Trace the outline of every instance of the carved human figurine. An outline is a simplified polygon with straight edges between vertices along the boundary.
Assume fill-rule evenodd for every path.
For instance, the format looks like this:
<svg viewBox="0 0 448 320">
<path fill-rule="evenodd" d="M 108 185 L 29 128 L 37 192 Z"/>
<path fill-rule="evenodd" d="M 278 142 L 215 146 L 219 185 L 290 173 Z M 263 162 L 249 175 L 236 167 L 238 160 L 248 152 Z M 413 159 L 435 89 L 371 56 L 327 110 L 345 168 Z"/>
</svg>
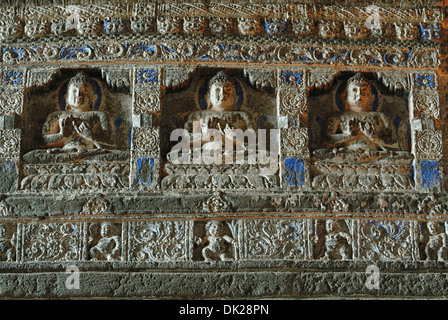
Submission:
<svg viewBox="0 0 448 320">
<path fill-rule="evenodd" d="M 236 240 L 231 237 L 227 235 L 222 235 L 223 229 L 223 224 L 218 221 L 210 221 L 206 223 L 205 227 L 207 234 L 206 238 L 202 241 L 202 244 L 207 245 L 203 248 L 202 253 L 204 260 L 208 262 L 213 260 L 230 261 L 234 259 L 227 256 L 226 251 L 227 243 L 234 245 L 236 245 Z"/>
<path fill-rule="evenodd" d="M 439 222 L 434 221 L 430 221 L 427 225 L 430 236 L 425 248 L 426 260 L 430 260 L 447 261 L 448 257 L 447 234 L 443 231 L 441 226 Z"/>
<path fill-rule="evenodd" d="M 61 162 L 77 160 L 93 157 L 103 160 L 124 160 L 128 157 L 125 152 L 117 150 L 112 138 L 113 137 L 112 128 L 108 115 L 101 111 L 94 110 L 94 103 L 97 98 L 95 93 L 92 79 L 84 73 L 80 72 L 69 81 L 66 97 L 66 110 L 58 111 L 53 112 L 47 117 L 43 126 L 42 135 L 45 145 L 42 147 L 47 150 L 36 150 L 24 155 L 24 160 L 30 162 L 46 162 L 50 161 Z"/>
<path fill-rule="evenodd" d="M 14 260 L 15 258 L 15 249 L 16 233 L 14 233 L 10 240 L 8 237 L 7 239 L 6 234 L 6 229 L 4 225 L 0 225 L 0 261 L 5 261 L 10 262 Z"/>
<path fill-rule="evenodd" d="M 234 130 L 241 129 L 243 132 L 252 128 L 255 135 L 255 125 L 252 118 L 248 112 L 237 110 L 237 104 L 238 96 L 236 92 L 235 82 L 224 72 L 220 71 L 208 82 L 208 91 L 205 96 L 208 106 L 207 110 L 195 111 L 190 114 L 186 122 L 184 127 L 189 134 L 189 139 L 194 156 L 202 153 L 198 152 L 194 152 L 194 149 L 202 149 L 199 151 L 206 151 L 210 154 L 219 153 L 223 155 L 223 161 L 228 162 L 233 160 L 238 153 L 243 154 L 249 149 L 244 143 L 243 138 L 239 138 Z M 221 139 L 214 139 L 214 132 L 220 132 Z M 234 151 L 226 150 L 226 140 L 228 146 L 232 146 Z M 167 156 L 168 160 L 172 159 L 171 152 Z"/>
<path fill-rule="evenodd" d="M 108 222 L 104 222 L 101 226 L 100 233 L 101 237 L 96 245 L 90 249 L 91 260 L 100 260 L 115 261 L 119 259 L 120 249 L 120 243 L 119 236 L 113 235 L 113 228 L 112 224 Z"/>
<path fill-rule="evenodd" d="M 348 80 L 345 91 L 341 95 L 341 100 L 343 104 L 343 111 L 329 116 L 324 125 L 325 148 L 335 148 L 344 151 L 352 152 L 377 151 L 390 151 L 399 150 L 397 138 L 392 122 L 384 113 L 380 112 L 372 111 L 374 99 L 375 99 L 371 84 L 363 78 L 361 74 L 358 74 Z"/>
<path fill-rule="evenodd" d="M 338 259 L 346 260 L 351 258 L 351 247 L 352 239 L 351 235 L 341 230 L 339 224 L 334 220 L 331 219 L 326 221 L 326 229 L 327 233 L 325 236 L 325 246 L 326 250 L 324 255 L 323 260 L 340 260 Z"/>
</svg>

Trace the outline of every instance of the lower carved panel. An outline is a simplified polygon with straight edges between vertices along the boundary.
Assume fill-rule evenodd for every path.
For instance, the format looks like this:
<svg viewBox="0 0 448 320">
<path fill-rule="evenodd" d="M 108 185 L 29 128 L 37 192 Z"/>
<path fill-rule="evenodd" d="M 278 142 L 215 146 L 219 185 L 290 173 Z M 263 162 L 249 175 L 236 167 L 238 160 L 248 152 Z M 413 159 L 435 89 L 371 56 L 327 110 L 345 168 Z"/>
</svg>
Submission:
<svg viewBox="0 0 448 320">
<path fill-rule="evenodd" d="M 0 262 L 67 261 L 95 261 L 110 262 L 114 261 L 143 262 L 229 261 L 266 260 L 292 260 L 323 261 L 327 260 L 366 261 L 448 261 L 448 237 L 444 220 L 417 221 L 406 219 L 387 219 L 325 218 L 298 217 L 280 218 L 215 218 L 215 214 L 203 214 L 209 218 L 196 220 L 173 218 L 168 220 L 157 218 L 134 221 L 125 219 L 93 218 L 88 222 L 64 221 L 15 223 L 11 222 L 0 223 Z"/>
<path fill-rule="evenodd" d="M 129 261 L 183 261 L 187 260 L 188 244 L 188 223 L 185 221 L 151 221 L 147 222 L 133 222 L 130 224 L 129 239 Z"/>
</svg>

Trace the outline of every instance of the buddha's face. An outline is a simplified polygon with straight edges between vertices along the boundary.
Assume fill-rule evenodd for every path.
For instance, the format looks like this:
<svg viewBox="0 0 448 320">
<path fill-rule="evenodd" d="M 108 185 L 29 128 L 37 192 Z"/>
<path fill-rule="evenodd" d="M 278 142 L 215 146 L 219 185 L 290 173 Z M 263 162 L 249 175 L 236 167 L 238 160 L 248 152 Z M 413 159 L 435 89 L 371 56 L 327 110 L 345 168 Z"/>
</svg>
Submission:
<svg viewBox="0 0 448 320">
<path fill-rule="evenodd" d="M 372 105 L 374 96 L 370 84 L 363 82 L 353 82 L 348 85 L 346 92 L 346 109 L 350 111 L 361 112 L 372 111 Z"/>
<path fill-rule="evenodd" d="M 209 90 L 209 100 L 210 104 L 209 109 L 223 111 L 235 110 L 236 108 L 235 101 L 236 103 L 236 93 L 234 85 L 230 82 L 222 81 L 217 81 L 212 84 Z"/>
<path fill-rule="evenodd" d="M 67 92 L 67 103 L 70 107 L 70 109 L 74 110 L 83 111 L 90 110 L 92 105 L 93 98 L 94 96 L 92 88 L 90 84 L 82 82 L 76 82 L 70 84 Z"/>
</svg>

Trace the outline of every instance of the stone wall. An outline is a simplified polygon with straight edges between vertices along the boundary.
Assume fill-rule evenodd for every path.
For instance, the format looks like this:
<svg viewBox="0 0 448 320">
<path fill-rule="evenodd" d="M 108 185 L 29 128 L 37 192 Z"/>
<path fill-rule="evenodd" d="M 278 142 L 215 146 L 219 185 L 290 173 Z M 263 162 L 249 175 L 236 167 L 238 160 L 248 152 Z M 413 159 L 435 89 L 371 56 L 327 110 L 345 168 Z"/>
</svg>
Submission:
<svg viewBox="0 0 448 320">
<path fill-rule="evenodd" d="M 443 4 L 431 1 L 379 1 L 372 7 L 368 2 L 328 1 L 250 1 L 189 2 L 167 1 L 41 1 L 21 5 L 5 2 L 0 7 L 0 69 L 0 296 L 6 298 L 68 298 L 91 297 L 135 298 L 398 297 L 444 297 L 448 267 L 446 169 L 446 61 Z M 79 271 L 80 289 L 66 286 L 73 267 Z M 366 285 L 373 274 L 377 285 Z"/>
</svg>

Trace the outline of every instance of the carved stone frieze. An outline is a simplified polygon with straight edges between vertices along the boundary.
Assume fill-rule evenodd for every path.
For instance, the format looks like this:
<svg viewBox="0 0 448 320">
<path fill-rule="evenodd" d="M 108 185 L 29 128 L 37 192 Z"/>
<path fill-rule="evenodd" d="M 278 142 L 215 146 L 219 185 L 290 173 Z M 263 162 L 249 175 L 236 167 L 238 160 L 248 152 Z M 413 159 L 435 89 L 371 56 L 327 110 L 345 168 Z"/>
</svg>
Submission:
<svg viewBox="0 0 448 320">
<path fill-rule="evenodd" d="M 175 88 L 181 88 L 185 86 L 189 83 L 191 76 L 196 68 L 167 67 L 166 69 L 165 67 L 165 77 L 163 83 L 164 87 Z"/>
<path fill-rule="evenodd" d="M 338 72 L 337 70 L 327 69 L 320 69 L 316 70 L 309 71 L 308 70 L 306 80 L 307 78 L 307 87 L 310 88 L 325 88 L 329 86 L 333 81 L 335 77 Z"/>
<path fill-rule="evenodd" d="M 294 115 L 303 114 L 307 113 L 308 109 L 307 100 L 307 92 L 303 90 L 279 89 L 280 107 L 280 115 Z"/>
<path fill-rule="evenodd" d="M 142 114 L 157 113 L 161 111 L 161 93 L 159 88 L 149 89 L 142 89 L 136 88 L 134 91 L 134 95 L 133 114 Z"/>
<path fill-rule="evenodd" d="M 377 73 L 378 79 L 381 79 L 382 83 L 386 86 L 391 90 L 399 90 L 403 89 L 406 90 L 410 90 L 412 86 L 412 80 L 410 79 L 410 75 L 403 73 L 380 72 L 379 72 Z"/>
<path fill-rule="evenodd" d="M 268 220 L 244 220 L 245 240 L 245 259 L 294 259 L 303 260 L 308 257 L 307 238 L 308 230 L 308 224 L 307 220 L 274 220 L 272 219 Z"/>
<path fill-rule="evenodd" d="M 8 224 L 0 224 L 0 262 L 16 262 L 17 256 L 17 236 L 16 225 Z"/>
<path fill-rule="evenodd" d="M 24 177 L 20 184 L 22 190 L 78 190 L 103 189 L 117 189 L 126 188 L 129 184 L 129 164 L 115 163 L 86 163 L 84 164 L 63 164 L 59 165 L 51 164 L 44 165 L 34 164 L 28 164 L 23 166 L 24 172 Z"/>
<path fill-rule="evenodd" d="M 398 260 L 406 261 L 409 260 L 416 260 L 417 256 L 414 228 L 415 223 L 411 221 L 386 221 L 369 220 L 367 221 L 360 221 L 360 240 L 359 255 L 360 259 L 369 260 L 391 261 Z"/>
<path fill-rule="evenodd" d="M 91 223 L 88 228 L 89 229 L 88 234 L 89 234 L 88 241 L 88 258 L 93 261 L 118 261 L 123 260 L 122 249 L 123 246 L 121 240 L 121 231 L 119 227 L 122 224 L 116 224 L 112 222 L 107 221 L 100 223 Z"/>
<path fill-rule="evenodd" d="M 185 221 L 150 221 L 146 222 L 136 222 L 130 223 L 129 238 L 129 261 L 184 261 L 188 260 L 187 251 L 188 253 L 188 245 L 189 223 Z"/>
<path fill-rule="evenodd" d="M 13 130 L 0 130 L 0 159 L 5 160 L 15 160 L 20 157 L 21 129 L 15 129 Z"/>
<path fill-rule="evenodd" d="M 430 72 L 432 73 L 418 73 L 414 74 L 414 80 L 413 78 L 414 84 L 414 88 L 417 90 L 434 90 L 438 88 L 437 74 Z"/>
<path fill-rule="evenodd" d="M 439 50 L 434 48 L 401 49 L 384 47 L 378 48 L 360 48 L 343 46 L 333 47 L 326 47 L 291 44 L 251 43 L 235 41 L 231 42 L 223 41 L 219 44 L 205 41 L 161 42 L 156 41 L 149 43 L 138 41 L 128 41 L 124 43 L 115 45 L 111 47 L 104 43 L 93 42 L 75 43 L 67 43 L 63 47 L 53 44 L 45 44 L 38 47 L 30 45 L 16 45 L 3 47 L 3 61 L 8 64 L 38 62 L 54 62 L 69 63 L 73 61 L 109 61 L 115 59 L 125 59 L 131 61 L 195 61 L 199 62 L 210 61 L 229 61 L 275 63 L 295 63 L 341 65 L 357 65 L 361 63 L 367 66 L 384 67 L 409 67 L 436 68 L 440 63 Z"/>
<path fill-rule="evenodd" d="M 193 239 L 193 259 L 197 261 L 211 262 L 218 261 L 234 261 L 238 260 L 240 248 L 238 240 L 238 234 L 239 222 L 232 220 L 228 221 L 214 220 L 210 220 L 204 223 L 196 223 L 194 227 Z"/>
<path fill-rule="evenodd" d="M 68 222 L 64 223 L 28 223 L 23 225 L 24 246 L 23 251 L 23 261 L 69 261 L 80 260 L 82 256 L 82 234 L 83 224 L 78 222 L 73 223 Z"/>
<path fill-rule="evenodd" d="M 203 202 L 202 207 L 204 212 L 228 212 L 232 211 L 232 206 L 230 202 L 224 197 L 222 193 L 218 192 L 214 194 L 214 195 Z"/>
<path fill-rule="evenodd" d="M 313 177 L 312 186 L 316 188 L 331 188 L 353 190 L 403 190 L 412 189 L 415 185 L 412 173 L 413 171 L 412 165 L 404 165 L 400 166 L 394 165 L 388 165 L 366 166 L 360 165 L 356 166 L 345 164 L 329 164 L 319 163 L 317 166 L 320 173 Z"/>
<path fill-rule="evenodd" d="M 135 157 L 156 156 L 159 151 L 160 147 L 160 136 L 158 127 L 148 128 L 140 128 L 134 127 L 133 129 L 132 152 Z"/>
<path fill-rule="evenodd" d="M 435 92 L 417 92 L 413 94 L 414 118 L 429 119 L 440 119 L 439 93 Z"/>
<path fill-rule="evenodd" d="M 276 1 L 251 0 L 249 4 L 232 0 L 213 2 L 72 0 L 34 0 L 26 4 L 6 0 L 0 6 L 0 63 L 0 298 L 47 297 L 159 297 L 265 297 L 282 295 L 290 297 L 340 296 L 407 296 L 416 291 L 435 298 L 443 295 L 448 248 L 448 198 L 445 191 L 446 79 L 444 8 L 434 1 L 385 0 L 330 4 L 328 0 Z M 373 264 L 382 267 L 380 291 L 367 291 L 365 267 Z M 66 265 L 75 265 L 82 270 L 80 292 L 64 286 Z M 420 275 L 442 278 L 441 284 Z M 276 277 L 262 278 L 274 272 Z"/>
<path fill-rule="evenodd" d="M 416 156 L 420 159 L 437 159 L 435 160 L 441 159 L 442 155 L 442 130 L 431 130 L 427 129 L 425 130 L 416 132 L 416 144 L 415 142 L 416 150 Z"/>
<path fill-rule="evenodd" d="M 314 221 L 314 231 L 315 233 L 313 239 L 314 244 L 313 249 L 315 259 L 326 260 L 351 260 L 355 258 L 356 242 L 356 232 L 352 220 L 327 219 L 323 221 Z"/>
<path fill-rule="evenodd" d="M 46 67 L 48 68 L 40 69 L 34 69 L 34 68 L 28 71 L 27 83 L 27 87 L 32 87 L 36 88 L 43 87 L 47 86 L 54 78 L 58 73 L 58 69 L 52 68 Z"/>
<path fill-rule="evenodd" d="M 109 202 L 101 197 L 95 197 L 90 199 L 83 205 L 81 214 L 92 215 L 98 215 L 103 214 L 110 210 L 110 206 Z"/>
<path fill-rule="evenodd" d="M 308 129 L 306 128 L 294 127 L 282 130 L 282 136 L 281 140 L 282 142 L 282 151 L 284 155 L 289 157 L 292 156 L 296 156 L 305 159 L 309 157 L 309 146 L 308 148 L 309 142 Z"/>
<path fill-rule="evenodd" d="M 23 111 L 24 95 L 23 89 L 4 89 L 0 91 L 0 115 L 7 115 L 22 114 Z"/>
<path fill-rule="evenodd" d="M 11 206 L 7 204 L 5 200 L 1 200 L 3 201 L 0 201 L 0 216 L 4 217 L 10 215 L 12 211 L 12 210 Z"/>
</svg>

